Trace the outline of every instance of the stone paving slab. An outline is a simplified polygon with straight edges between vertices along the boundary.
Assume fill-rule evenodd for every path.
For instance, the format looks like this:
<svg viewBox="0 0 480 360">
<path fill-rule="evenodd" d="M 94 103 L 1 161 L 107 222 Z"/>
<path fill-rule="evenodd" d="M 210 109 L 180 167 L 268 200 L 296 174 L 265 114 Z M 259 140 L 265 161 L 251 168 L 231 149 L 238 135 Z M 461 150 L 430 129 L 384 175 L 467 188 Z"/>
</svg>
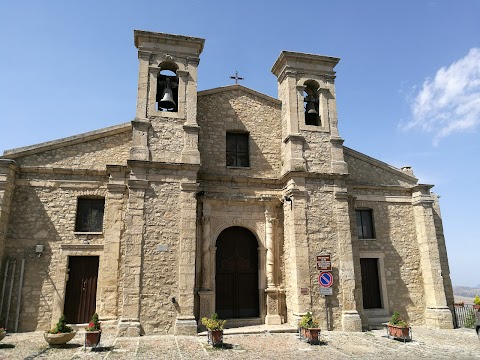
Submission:
<svg viewBox="0 0 480 360">
<path fill-rule="evenodd" d="M 95 351 L 83 348 L 83 334 L 78 334 L 65 348 L 52 348 L 47 345 L 41 332 L 10 334 L 0 342 L 0 359 L 151 359 L 260 359 L 264 360 L 297 359 L 307 357 L 313 359 L 388 359 L 392 358 L 413 359 L 480 359 L 480 342 L 474 330 L 470 329 L 443 330 L 423 327 L 413 327 L 413 341 L 405 343 L 387 338 L 385 330 L 376 330 L 362 333 L 330 332 L 322 332 L 320 345 L 310 345 L 299 339 L 297 334 L 291 333 L 265 332 L 224 335 L 224 348 L 213 348 L 208 344 L 205 336 L 192 337 L 167 335 L 161 336 L 147 336 L 136 338 L 117 338 L 111 335 L 103 334 L 99 348 Z"/>
</svg>

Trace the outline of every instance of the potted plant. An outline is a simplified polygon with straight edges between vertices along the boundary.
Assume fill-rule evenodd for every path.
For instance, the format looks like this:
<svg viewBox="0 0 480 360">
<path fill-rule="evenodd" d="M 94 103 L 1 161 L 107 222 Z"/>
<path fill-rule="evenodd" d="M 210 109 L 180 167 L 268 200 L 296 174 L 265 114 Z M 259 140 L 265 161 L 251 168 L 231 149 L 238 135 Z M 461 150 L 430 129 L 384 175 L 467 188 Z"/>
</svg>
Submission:
<svg viewBox="0 0 480 360">
<path fill-rule="evenodd" d="M 300 334 L 301 338 L 305 339 L 311 344 L 319 344 L 319 337 L 321 330 L 317 321 L 313 319 L 312 313 L 308 312 L 304 315 L 303 315 L 300 322 Z"/>
<path fill-rule="evenodd" d="M 0 341 L 4 339 L 6 335 L 6 329 L 4 328 L 0 328 Z"/>
<path fill-rule="evenodd" d="M 88 347 L 96 347 L 100 341 L 101 333 L 102 332 L 101 327 L 101 323 L 99 322 L 99 318 L 97 313 L 95 313 L 92 317 L 87 327 L 85 327 L 85 346 Z"/>
<path fill-rule="evenodd" d="M 223 345 L 223 330 L 226 320 L 222 320 L 218 319 L 218 313 L 213 313 L 210 318 L 203 317 L 201 320 L 202 324 L 207 328 L 208 334 L 208 342 L 212 344 L 214 347 Z"/>
<path fill-rule="evenodd" d="M 396 338 L 405 340 L 411 340 L 411 328 L 407 322 L 401 318 L 398 311 L 394 311 L 394 312 L 390 320 L 387 324 L 387 336 L 389 337 Z"/>
<path fill-rule="evenodd" d="M 76 333 L 71 327 L 66 324 L 66 320 L 65 315 L 62 314 L 59 319 L 55 327 L 52 329 L 44 333 L 44 337 L 49 345 L 64 345 L 75 337 Z"/>
<path fill-rule="evenodd" d="M 474 299 L 473 301 L 474 305 L 473 304 L 473 309 L 479 310 L 480 312 L 480 298 L 478 294 L 477 294 Z"/>
</svg>

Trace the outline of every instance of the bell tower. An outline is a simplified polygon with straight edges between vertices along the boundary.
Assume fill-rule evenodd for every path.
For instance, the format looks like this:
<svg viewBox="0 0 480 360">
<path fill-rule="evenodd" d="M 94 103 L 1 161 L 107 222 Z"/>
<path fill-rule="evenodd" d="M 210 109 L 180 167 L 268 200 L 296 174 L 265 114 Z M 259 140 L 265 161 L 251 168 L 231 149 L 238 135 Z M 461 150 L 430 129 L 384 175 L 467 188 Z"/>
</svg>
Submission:
<svg viewBox="0 0 480 360">
<path fill-rule="evenodd" d="M 197 111 L 197 70 L 199 62 L 199 56 L 203 49 L 204 39 L 185 36 L 134 30 L 135 45 L 138 49 L 139 67 L 139 74 L 136 116 L 133 122 L 133 142 L 130 156 L 132 160 L 177 163 L 200 164 L 200 158 L 198 147 L 198 127 L 196 119 Z"/>
<path fill-rule="evenodd" d="M 283 154 L 284 158 L 282 172 L 284 174 L 290 171 L 304 171 L 322 173 L 347 173 L 347 166 L 343 157 L 343 141 L 339 135 L 334 82 L 335 78 L 334 68 L 341 59 L 333 57 L 286 51 L 282 51 L 272 68 L 272 72 L 277 76 L 279 97 L 282 102 L 282 124 Z"/>
</svg>

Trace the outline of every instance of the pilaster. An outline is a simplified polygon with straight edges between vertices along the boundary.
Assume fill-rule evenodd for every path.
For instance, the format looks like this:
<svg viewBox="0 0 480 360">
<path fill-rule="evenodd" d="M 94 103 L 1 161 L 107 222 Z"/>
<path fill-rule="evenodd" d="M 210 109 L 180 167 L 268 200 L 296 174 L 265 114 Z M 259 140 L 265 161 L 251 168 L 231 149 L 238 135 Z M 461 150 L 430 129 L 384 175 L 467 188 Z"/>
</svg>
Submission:
<svg viewBox="0 0 480 360">
<path fill-rule="evenodd" d="M 145 206 L 145 193 L 149 183 L 146 179 L 146 174 L 143 169 L 133 169 L 133 174 L 128 182 L 128 197 L 126 223 L 127 231 L 125 245 L 125 263 L 123 283 L 123 305 L 121 317 L 118 326 L 117 336 L 137 336 L 141 335 L 140 313 L 141 301 L 141 277 L 142 271 L 143 235 L 145 224 L 144 216 Z"/>
<path fill-rule="evenodd" d="M 120 253 L 121 236 L 124 229 L 124 211 L 126 187 L 126 176 L 127 168 L 123 166 L 111 166 L 107 165 L 107 170 L 109 174 L 109 181 L 107 185 L 105 222 L 104 231 L 104 236 L 107 240 L 104 245 L 104 254 L 102 258 L 101 271 L 103 275 L 101 292 L 99 297 L 101 301 L 100 306 L 100 311 L 104 320 L 109 320 L 118 319 L 118 285 L 119 281 Z"/>
<path fill-rule="evenodd" d="M 297 176 L 289 181 L 284 192 L 284 201 L 283 208 L 286 221 L 285 226 L 285 251 L 284 255 L 288 260 L 285 265 L 286 269 L 287 283 L 289 283 L 289 293 L 287 297 L 287 307 L 290 313 L 300 315 L 306 312 L 310 307 L 310 296 L 301 293 L 301 288 L 310 288 L 309 253 L 307 238 L 306 217 L 306 202 L 305 179 Z M 297 326 L 298 324 L 292 322 L 294 319 L 289 319 L 292 325 Z"/>
<path fill-rule="evenodd" d="M 179 292 L 178 301 L 179 309 L 175 323 L 175 335 L 197 335 L 197 325 L 194 314 L 195 269 L 196 220 L 196 212 L 197 206 L 196 193 L 198 189 L 198 184 L 191 182 L 185 182 L 181 184 L 180 205 L 181 210 L 180 217 L 180 238 L 179 261 L 179 268 L 178 272 L 179 276 L 178 288 Z"/>
<path fill-rule="evenodd" d="M 348 197 L 346 185 L 343 181 L 337 181 L 334 192 L 335 198 L 335 216 L 337 232 L 339 271 L 339 284 L 342 307 L 342 331 L 362 331 L 361 319 L 357 310 L 357 306 L 355 298 L 355 291 L 356 285 L 352 241 L 352 236 L 350 228 L 350 223 L 348 201 Z"/>
<path fill-rule="evenodd" d="M 424 282 L 425 302 L 426 303 L 425 316 L 426 325 L 441 328 L 453 328 L 453 321 L 452 314 L 447 305 L 447 303 L 441 264 L 439 244 L 435 227 L 433 207 L 434 199 L 430 193 L 431 185 L 419 185 L 414 188 L 412 196 L 412 201 L 418 245 L 420 254 L 420 261 L 422 272 L 422 277 Z"/>
</svg>

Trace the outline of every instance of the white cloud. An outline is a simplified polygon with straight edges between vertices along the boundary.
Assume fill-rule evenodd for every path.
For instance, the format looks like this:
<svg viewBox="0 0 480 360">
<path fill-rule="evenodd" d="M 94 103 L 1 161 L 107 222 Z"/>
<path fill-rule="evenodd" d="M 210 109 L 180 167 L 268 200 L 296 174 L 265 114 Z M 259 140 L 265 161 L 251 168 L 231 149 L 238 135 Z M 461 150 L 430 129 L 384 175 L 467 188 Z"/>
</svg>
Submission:
<svg viewBox="0 0 480 360">
<path fill-rule="evenodd" d="M 434 134 L 433 142 L 436 146 L 440 140 L 455 132 L 465 132 L 475 130 L 480 124 L 480 48 L 472 48 L 466 56 L 447 67 L 440 68 L 433 79 L 427 79 L 423 85 L 410 102 L 411 110 L 411 120 L 403 127 L 407 129 L 418 128 Z"/>
</svg>

